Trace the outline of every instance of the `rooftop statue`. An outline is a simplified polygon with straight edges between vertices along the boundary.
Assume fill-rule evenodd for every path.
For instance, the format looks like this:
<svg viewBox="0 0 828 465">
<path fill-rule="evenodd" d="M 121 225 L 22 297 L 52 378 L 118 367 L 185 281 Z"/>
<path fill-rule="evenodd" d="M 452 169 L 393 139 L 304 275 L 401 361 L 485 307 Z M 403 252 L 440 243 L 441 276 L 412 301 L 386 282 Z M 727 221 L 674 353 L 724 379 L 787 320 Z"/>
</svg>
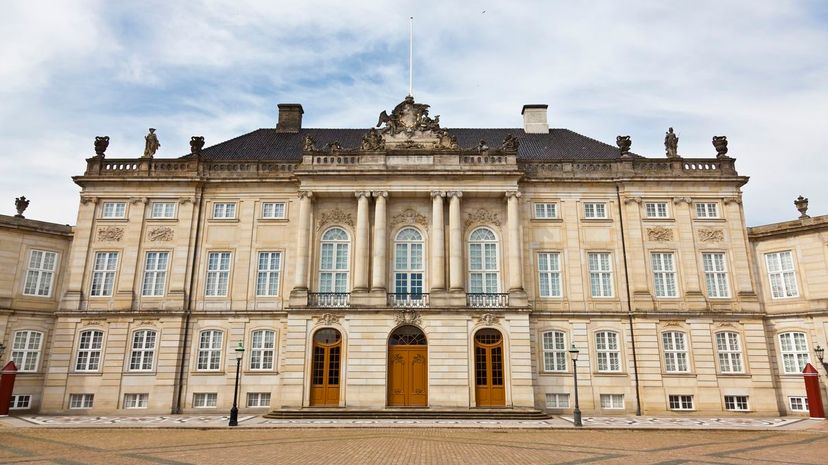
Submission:
<svg viewBox="0 0 828 465">
<path fill-rule="evenodd" d="M 315 141 L 310 135 L 306 135 L 304 138 L 303 143 L 303 151 L 306 152 L 312 152 L 317 150 L 316 146 L 315 145 Z"/>
<path fill-rule="evenodd" d="M 519 140 L 512 134 L 508 134 L 504 139 L 501 145 L 501 150 L 508 152 L 517 152 L 519 145 Z"/>
<path fill-rule="evenodd" d="M 666 151 L 667 158 L 679 158 L 677 151 L 677 147 L 679 139 L 675 133 L 672 127 L 670 127 L 665 135 L 664 143 Z"/>
<path fill-rule="evenodd" d="M 159 141 L 155 133 L 155 128 L 149 128 L 149 132 L 145 138 L 145 147 L 143 157 L 146 158 L 153 158 L 160 146 Z"/>
<path fill-rule="evenodd" d="M 380 133 L 374 128 L 372 128 L 363 136 L 362 141 L 361 149 L 364 151 L 381 151 L 385 149 L 385 142 Z"/>
<path fill-rule="evenodd" d="M 108 148 L 110 138 L 107 136 L 96 136 L 95 139 L 94 145 L 96 156 L 101 157 L 99 158 L 104 158 L 106 149 Z"/>
<path fill-rule="evenodd" d="M 200 157 L 202 149 L 205 144 L 205 140 L 204 136 L 192 136 L 190 141 L 191 153 L 197 157 Z"/>
<path fill-rule="evenodd" d="M 630 157 L 631 139 L 630 135 L 622 136 L 618 135 L 616 139 L 616 142 L 619 148 L 621 157 L 626 158 Z"/>
<path fill-rule="evenodd" d="M 811 217 L 807 213 L 808 208 L 809 200 L 801 195 L 794 201 L 795 206 L 800 213 L 799 219 L 806 219 Z"/>
<path fill-rule="evenodd" d="M 390 115 L 385 110 L 380 114 L 376 128 L 386 124 L 381 130 L 383 134 L 389 133 L 395 135 L 401 132 L 405 132 L 409 135 L 413 134 L 415 130 L 428 131 L 436 131 L 440 129 L 439 124 L 439 115 L 432 119 L 428 115 L 428 111 L 429 105 L 415 103 L 413 97 L 409 95 L 399 104 L 393 109 Z"/>
<path fill-rule="evenodd" d="M 717 158 L 725 158 L 728 151 L 727 145 L 728 145 L 727 136 L 715 136 L 712 138 L 712 142 L 717 152 Z"/>
<path fill-rule="evenodd" d="M 30 201 L 26 199 L 25 195 L 15 199 L 15 206 L 18 213 L 14 217 L 20 218 L 24 218 L 23 213 L 29 205 Z"/>
</svg>

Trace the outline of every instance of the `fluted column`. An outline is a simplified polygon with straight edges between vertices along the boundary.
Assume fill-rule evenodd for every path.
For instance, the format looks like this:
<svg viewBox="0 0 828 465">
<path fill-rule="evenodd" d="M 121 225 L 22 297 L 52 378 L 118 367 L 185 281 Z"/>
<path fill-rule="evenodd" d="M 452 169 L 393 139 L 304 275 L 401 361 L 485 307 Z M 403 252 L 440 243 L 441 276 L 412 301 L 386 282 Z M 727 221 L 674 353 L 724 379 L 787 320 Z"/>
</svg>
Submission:
<svg viewBox="0 0 828 465">
<path fill-rule="evenodd" d="M 369 200 L 371 193 L 368 191 L 357 191 L 354 196 L 358 199 L 357 212 L 357 220 L 355 236 L 355 254 L 353 286 L 353 291 L 367 291 L 369 288 L 368 263 L 368 249 L 370 229 L 369 226 Z"/>
<path fill-rule="evenodd" d="M 297 238 L 297 255 L 295 261 L 294 289 L 307 291 L 308 287 L 308 268 L 311 232 L 311 215 L 312 205 L 311 200 L 312 196 L 312 192 L 308 191 L 301 191 L 298 193 L 299 201 L 299 220 Z"/>
<path fill-rule="evenodd" d="M 386 222 L 387 214 L 386 199 L 388 195 L 387 191 L 372 192 L 375 199 L 375 208 L 373 238 L 372 269 L 372 278 L 371 287 L 372 291 L 386 291 L 386 262 L 387 240 L 387 230 Z"/>
<path fill-rule="evenodd" d="M 463 262 L 462 264 L 463 251 L 462 230 L 460 208 L 460 199 L 462 196 L 462 192 L 456 191 L 447 192 L 449 199 L 449 233 L 450 237 L 449 248 L 449 279 L 450 289 L 454 291 L 461 291 L 464 289 L 463 278 Z"/>
<path fill-rule="evenodd" d="M 520 254 L 521 255 L 520 241 L 519 198 L 522 193 L 515 191 L 505 193 L 507 201 L 507 220 L 508 242 L 508 271 L 509 275 L 508 279 L 509 291 L 517 291 L 523 289 Z"/>
<path fill-rule="evenodd" d="M 445 276 L 444 221 L 444 202 L 445 192 L 437 191 L 431 191 L 432 203 L 432 219 L 431 242 L 431 254 L 430 258 L 431 270 L 431 290 L 442 290 L 446 289 Z"/>
</svg>

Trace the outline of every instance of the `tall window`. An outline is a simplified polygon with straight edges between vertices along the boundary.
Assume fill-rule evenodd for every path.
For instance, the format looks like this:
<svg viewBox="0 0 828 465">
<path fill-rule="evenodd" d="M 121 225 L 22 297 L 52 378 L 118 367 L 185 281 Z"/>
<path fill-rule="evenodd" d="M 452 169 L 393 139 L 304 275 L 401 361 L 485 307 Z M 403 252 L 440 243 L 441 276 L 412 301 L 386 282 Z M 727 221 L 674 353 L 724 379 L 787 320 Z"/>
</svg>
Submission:
<svg viewBox="0 0 828 465">
<path fill-rule="evenodd" d="M 677 297 L 676 273 L 675 270 L 674 257 L 673 253 L 651 253 L 651 260 L 653 271 L 656 297 Z"/>
<path fill-rule="evenodd" d="M 153 202 L 151 206 L 151 218 L 156 219 L 168 219 L 175 218 L 175 202 Z"/>
<path fill-rule="evenodd" d="M 688 372 L 688 352 L 685 333 L 676 331 L 662 332 L 662 337 L 665 362 L 665 368 L 667 372 Z"/>
<path fill-rule="evenodd" d="M 424 268 L 423 251 L 424 249 L 423 238 L 419 231 L 413 228 L 404 228 L 397 234 L 395 242 L 395 251 L 394 272 L 395 280 L 394 285 L 395 293 L 419 295 L 423 293 L 423 284 Z"/>
<path fill-rule="evenodd" d="M 281 252 L 260 252 L 258 258 L 258 269 L 256 291 L 256 296 L 277 296 L 279 289 L 280 272 L 281 264 Z"/>
<path fill-rule="evenodd" d="M 612 279 L 612 269 L 610 253 L 602 252 L 589 252 L 588 257 L 589 269 L 592 297 L 611 297 L 613 294 Z"/>
<path fill-rule="evenodd" d="M 584 217 L 588 219 L 603 219 L 607 217 L 606 203 L 602 202 L 588 202 L 584 204 Z"/>
<path fill-rule="evenodd" d="M 209 252 L 208 256 L 207 273 L 206 288 L 205 292 L 206 296 L 227 296 L 228 288 L 230 269 L 231 252 Z"/>
<path fill-rule="evenodd" d="M 42 345 L 43 333 L 35 331 L 17 331 L 14 335 L 11 357 L 15 364 L 19 372 L 33 372 L 37 371 L 41 347 Z"/>
<path fill-rule="evenodd" d="M 702 253 L 705 279 L 708 297 L 713 298 L 725 298 L 729 297 L 729 288 L 727 274 L 727 270 L 724 253 Z"/>
<path fill-rule="evenodd" d="M 800 374 L 809 360 L 809 355 L 805 333 L 799 332 L 781 333 L 779 336 L 784 369 L 784 373 L 789 374 Z"/>
<path fill-rule="evenodd" d="M 234 219 L 236 216 L 236 203 L 213 203 L 213 219 Z"/>
<path fill-rule="evenodd" d="M 102 218 L 109 219 L 118 219 L 125 218 L 126 202 L 104 202 L 102 206 Z"/>
<path fill-rule="evenodd" d="M 646 202 L 645 205 L 645 213 L 647 218 L 668 218 L 668 208 L 666 202 Z"/>
<path fill-rule="evenodd" d="M 619 346 L 618 337 L 618 333 L 609 331 L 603 331 L 595 333 L 596 341 L 596 348 L 598 371 L 603 372 L 617 372 L 621 371 Z"/>
<path fill-rule="evenodd" d="M 137 330 L 133 334 L 129 368 L 130 371 L 152 371 L 153 365 L 157 336 L 157 332 L 153 330 Z"/>
<path fill-rule="evenodd" d="M 712 203 L 695 203 L 696 210 L 696 214 L 697 218 L 719 218 L 718 209 L 718 204 L 714 202 Z"/>
<path fill-rule="evenodd" d="M 319 289 L 321 293 L 343 293 L 348 291 L 349 249 L 349 238 L 347 233 L 341 228 L 335 227 L 327 230 L 322 236 L 320 256 Z"/>
<path fill-rule="evenodd" d="M 538 254 L 539 289 L 541 297 L 561 297 L 562 293 L 561 288 L 560 263 L 560 253 L 556 252 L 545 252 Z"/>
<path fill-rule="evenodd" d="M 275 345 L 275 332 L 271 330 L 257 330 L 252 332 L 250 368 L 250 370 L 272 370 L 274 365 Z"/>
<path fill-rule="evenodd" d="M 30 254 L 24 290 L 24 295 L 41 296 L 50 296 L 57 258 L 57 253 L 37 250 L 32 250 Z"/>
<path fill-rule="evenodd" d="M 111 296 L 113 291 L 114 283 L 118 260 L 118 252 L 96 252 L 93 271 L 90 296 Z"/>
<path fill-rule="evenodd" d="M 767 269 L 771 286 L 772 298 L 798 297 L 798 291 L 795 273 L 791 251 L 778 252 L 765 254 Z"/>
<path fill-rule="evenodd" d="M 543 343 L 543 363 L 544 371 L 549 372 L 562 371 L 566 371 L 567 355 L 567 351 L 565 337 L 565 333 L 561 331 L 548 331 L 543 333 L 542 337 Z"/>
<path fill-rule="evenodd" d="M 197 370 L 202 371 L 215 371 L 220 369 L 223 332 L 218 330 L 205 330 L 200 333 L 199 342 L 199 349 L 197 361 Z"/>
<path fill-rule="evenodd" d="M 142 293 L 143 296 L 164 296 L 166 276 L 169 252 L 146 252 L 144 276 L 143 280 Z"/>
<path fill-rule="evenodd" d="M 100 365 L 103 337 L 103 332 L 98 330 L 87 330 L 81 332 L 75 366 L 75 371 L 88 372 L 98 371 Z"/>
<path fill-rule="evenodd" d="M 471 233 L 469 243 L 469 289 L 470 293 L 499 293 L 499 275 L 497 249 L 497 240 L 495 235 L 489 228 L 478 228 Z"/>
<path fill-rule="evenodd" d="M 720 332 L 716 334 L 716 343 L 721 373 L 743 373 L 742 355 L 740 347 L 738 332 Z"/>
</svg>

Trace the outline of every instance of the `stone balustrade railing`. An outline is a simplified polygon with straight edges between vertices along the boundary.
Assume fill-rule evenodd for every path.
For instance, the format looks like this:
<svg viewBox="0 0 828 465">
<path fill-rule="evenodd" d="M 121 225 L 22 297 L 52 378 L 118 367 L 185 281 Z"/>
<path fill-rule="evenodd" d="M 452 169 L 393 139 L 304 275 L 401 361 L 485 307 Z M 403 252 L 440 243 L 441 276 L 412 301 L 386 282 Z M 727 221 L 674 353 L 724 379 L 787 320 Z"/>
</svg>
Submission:
<svg viewBox="0 0 828 465">
<path fill-rule="evenodd" d="M 143 177 L 159 176 L 188 177 L 210 176 L 221 177 L 279 177 L 292 175 L 298 163 L 292 162 L 266 161 L 201 161 L 194 159 L 104 159 L 94 157 L 87 160 L 86 176 Z"/>
<path fill-rule="evenodd" d="M 586 177 L 616 177 L 635 176 L 680 177 L 695 176 L 714 177 L 737 176 L 734 159 L 729 158 L 713 159 L 652 159 L 642 158 L 637 159 L 601 160 L 584 162 L 578 161 L 530 162 L 521 163 L 521 168 L 529 178 Z"/>
</svg>

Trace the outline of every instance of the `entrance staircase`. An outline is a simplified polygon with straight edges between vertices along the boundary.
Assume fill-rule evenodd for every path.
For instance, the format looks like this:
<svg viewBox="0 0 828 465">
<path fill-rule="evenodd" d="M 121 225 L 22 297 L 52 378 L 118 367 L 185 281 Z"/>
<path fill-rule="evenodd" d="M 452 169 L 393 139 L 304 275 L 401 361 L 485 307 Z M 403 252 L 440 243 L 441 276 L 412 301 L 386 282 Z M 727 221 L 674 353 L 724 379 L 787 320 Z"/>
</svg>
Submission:
<svg viewBox="0 0 828 465">
<path fill-rule="evenodd" d="M 272 411 L 264 416 L 265 418 L 280 419 L 451 419 L 480 420 L 540 420 L 552 418 L 552 415 L 542 410 L 527 408 L 502 408 L 488 409 L 482 408 L 460 409 L 430 408 L 397 408 L 375 409 L 329 408 L 303 408 L 301 409 L 282 409 Z"/>
</svg>

